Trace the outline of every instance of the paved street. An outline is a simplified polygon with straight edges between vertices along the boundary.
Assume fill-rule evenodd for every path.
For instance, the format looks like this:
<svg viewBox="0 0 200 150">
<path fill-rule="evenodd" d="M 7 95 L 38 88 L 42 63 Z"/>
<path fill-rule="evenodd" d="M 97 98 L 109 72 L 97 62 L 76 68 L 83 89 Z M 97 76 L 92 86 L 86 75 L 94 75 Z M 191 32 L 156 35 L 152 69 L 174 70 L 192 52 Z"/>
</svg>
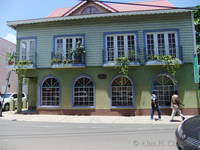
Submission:
<svg viewBox="0 0 200 150">
<path fill-rule="evenodd" d="M 113 150 L 111 149 L 120 150 L 124 149 L 127 150 L 176 150 L 175 141 L 175 137 L 174 132 L 178 124 L 113 124 L 83 124 L 61 123 L 52 123 L 48 122 L 44 123 L 40 122 L 26 122 L 3 120 L 0 119 L 0 150 L 37 150 L 52 150 L 56 149 L 60 150 L 64 149 L 69 150 Z"/>
</svg>

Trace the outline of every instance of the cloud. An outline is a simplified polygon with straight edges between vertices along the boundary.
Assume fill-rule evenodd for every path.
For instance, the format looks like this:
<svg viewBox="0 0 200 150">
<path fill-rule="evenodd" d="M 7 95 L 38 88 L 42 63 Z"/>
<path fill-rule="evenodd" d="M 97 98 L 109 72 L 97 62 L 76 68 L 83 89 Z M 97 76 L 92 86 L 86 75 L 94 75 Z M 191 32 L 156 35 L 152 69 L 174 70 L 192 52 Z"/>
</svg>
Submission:
<svg viewBox="0 0 200 150">
<path fill-rule="evenodd" d="M 16 35 L 15 35 L 11 33 L 7 33 L 5 37 L 2 37 L 5 39 L 9 41 L 14 43 L 15 45 L 16 43 Z"/>
</svg>

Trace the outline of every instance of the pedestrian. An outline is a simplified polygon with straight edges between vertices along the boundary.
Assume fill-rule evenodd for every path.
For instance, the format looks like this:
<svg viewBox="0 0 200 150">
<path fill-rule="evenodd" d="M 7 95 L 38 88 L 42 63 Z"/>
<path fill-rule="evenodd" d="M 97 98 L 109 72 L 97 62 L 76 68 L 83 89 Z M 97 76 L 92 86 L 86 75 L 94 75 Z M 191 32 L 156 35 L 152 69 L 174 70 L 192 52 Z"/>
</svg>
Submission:
<svg viewBox="0 0 200 150">
<path fill-rule="evenodd" d="M 172 110 L 171 119 L 170 121 L 174 121 L 174 118 L 177 113 L 180 117 L 181 115 L 182 120 L 185 120 L 185 118 L 183 114 L 181 112 L 180 107 L 181 105 L 184 106 L 181 102 L 178 94 L 178 91 L 175 91 L 172 96 L 171 99 L 171 106 Z"/>
<path fill-rule="evenodd" d="M 2 109 L 3 105 L 2 107 L 3 103 L 2 105 L 1 95 L 0 98 L 0 117 L 2 117 L 2 110 L 3 108 Z"/>
<path fill-rule="evenodd" d="M 156 93 L 158 92 L 154 91 L 153 90 L 151 97 L 151 120 L 155 119 L 154 118 L 154 112 L 157 111 L 158 115 L 158 119 L 161 120 L 161 113 L 159 107 L 157 95 Z"/>
</svg>

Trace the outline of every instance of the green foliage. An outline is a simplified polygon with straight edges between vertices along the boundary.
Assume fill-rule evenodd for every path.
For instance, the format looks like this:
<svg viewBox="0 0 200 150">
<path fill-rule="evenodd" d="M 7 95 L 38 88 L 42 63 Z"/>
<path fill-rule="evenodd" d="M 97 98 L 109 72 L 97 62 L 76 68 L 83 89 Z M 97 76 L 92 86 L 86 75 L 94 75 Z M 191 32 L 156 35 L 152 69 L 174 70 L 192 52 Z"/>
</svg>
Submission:
<svg viewBox="0 0 200 150">
<path fill-rule="evenodd" d="M 197 45 L 197 53 L 200 54 L 200 45 Z"/>
<path fill-rule="evenodd" d="M 196 33 L 196 37 L 197 43 L 199 43 L 200 45 L 200 6 L 197 6 L 197 9 L 194 13 L 194 18 Z"/>
<path fill-rule="evenodd" d="M 70 59 L 66 59 L 61 62 L 64 64 L 68 64 L 72 63 L 72 60 Z"/>
<path fill-rule="evenodd" d="M 16 68 L 16 73 L 20 78 L 20 79 L 24 80 L 22 79 L 25 78 L 27 71 L 27 69 L 23 68 L 18 68 L 17 70 Z"/>
<path fill-rule="evenodd" d="M 19 68 L 23 66 L 30 65 L 34 64 L 33 63 L 32 61 L 26 60 L 20 60 L 22 61 L 18 61 L 16 64 Z"/>
<path fill-rule="evenodd" d="M 161 62 L 162 64 L 163 62 L 163 66 L 167 71 L 167 72 L 174 76 L 176 75 L 177 70 L 180 66 L 180 60 L 177 58 L 176 57 L 167 55 L 168 56 L 152 56 L 153 61 L 154 60 L 157 60 Z"/>
<path fill-rule="evenodd" d="M 128 75 L 128 69 L 129 67 L 128 66 L 130 62 L 128 57 L 120 57 L 116 59 L 117 67 L 118 70 L 119 68 L 119 73 L 124 75 Z"/>
<path fill-rule="evenodd" d="M 128 57 L 129 61 L 137 61 L 137 55 L 135 51 L 136 50 L 130 50 L 128 53 Z"/>
<path fill-rule="evenodd" d="M 63 59 L 62 54 L 62 52 L 60 51 L 56 52 L 55 56 L 54 57 L 51 62 L 52 66 L 54 64 L 68 64 L 73 62 L 72 58 L 76 59 L 74 60 L 78 60 L 80 61 L 84 53 L 85 54 L 86 52 L 84 46 L 82 45 L 80 41 L 78 43 L 77 41 L 76 48 L 77 49 L 71 50 L 71 51 L 69 55 L 70 55 L 68 59 Z"/>
<path fill-rule="evenodd" d="M 72 50 L 71 54 L 74 58 L 78 58 L 82 57 L 82 55 L 86 53 L 84 46 L 82 45 L 80 41 L 78 41 L 76 45 L 76 49 L 74 50 Z"/>
<path fill-rule="evenodd" d="M 51 62 L 52 66 L 54 64 L 62 64 L 62 59 L 58 58 L 53 58 Z"/>
<path fill-rule="evenodd" d="M 18 76 L 19 76 L 22 81 L 23 79 L 24 78 L 25 78 L 27 72 L 27 68 L 24 68 L 24 67 L 29 65 L 33 65 L 33 62 L 28 60 L 20 60 L 22 61 L 17 61 L 16 65 L 17 67 L 16 72 Z"/>
</svg>

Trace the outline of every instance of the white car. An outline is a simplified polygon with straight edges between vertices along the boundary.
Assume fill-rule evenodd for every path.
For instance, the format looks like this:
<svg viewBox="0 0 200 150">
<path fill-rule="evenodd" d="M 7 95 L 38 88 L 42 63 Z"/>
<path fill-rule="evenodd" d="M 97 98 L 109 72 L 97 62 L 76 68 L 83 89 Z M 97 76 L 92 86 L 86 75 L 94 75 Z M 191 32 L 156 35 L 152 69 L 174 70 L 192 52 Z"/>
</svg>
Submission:
<svg viewBox="0 0 200 150">
<path fill-rule="evenodd" d="M 10 110 L 10 103 L 12 100 L 17 101 L 17 93 L 8 93 L 4 94 L 0 94 L 0 100 L 2 103 L 4 97 L 4 102 L 2 108 L 4 108 L 2 109 L 6 111 Z M 25 93 L 23 93 L 22 96 L 22 100 L 27 100 L 27 97 Z"/>
</svg>

